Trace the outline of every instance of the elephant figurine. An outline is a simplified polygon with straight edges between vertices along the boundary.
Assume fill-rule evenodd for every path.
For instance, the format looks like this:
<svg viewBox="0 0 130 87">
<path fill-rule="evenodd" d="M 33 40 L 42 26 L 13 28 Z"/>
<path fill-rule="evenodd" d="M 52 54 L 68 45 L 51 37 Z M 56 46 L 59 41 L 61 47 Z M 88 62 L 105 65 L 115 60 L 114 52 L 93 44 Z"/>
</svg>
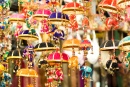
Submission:
<svg viewBox="0 0 130 87">
<path fill-rule="evenodd" d="M 77 56 L 73 56 L 69 59 L 68 63 L 69 63 L 68 67 L 71 68 L 75 68 L 75 67 L 79 68 L 78 57 Z"/>
<path fill-rule="evenodd" d="M 88 66 L 83 66 L 79 69 L 83 72 L 82 73 L 81 75 L 82 79 L 87 78 L 90 76 L 91 79 L 92 75 L 92 68 Z"/>
<path fill-rule="evenodd" d="M 10 74 L 8 73 L 3 73 L 2 78 L 2 80 L 0 84 L 0 87 L 6 87 L 7 82 L 8 83 L 11 84 L 12 79 Z"/>
</svg>

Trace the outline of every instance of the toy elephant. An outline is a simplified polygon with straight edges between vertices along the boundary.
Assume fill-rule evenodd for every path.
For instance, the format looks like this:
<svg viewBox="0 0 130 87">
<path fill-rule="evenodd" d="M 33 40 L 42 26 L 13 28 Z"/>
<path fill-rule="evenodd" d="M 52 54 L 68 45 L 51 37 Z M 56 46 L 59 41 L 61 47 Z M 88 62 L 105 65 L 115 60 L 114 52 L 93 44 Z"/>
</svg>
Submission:
<svg viewBox="0 0 130 87">
<path fill-rule="evenodd" d="M 92 68 L 88 66 L 83 66 L 79 69 L 82 71 L 82 76 L 81 74 L 82 80 L 84 78 L 88 78 L 90 75 L 90 79 L 92 76 Z"/>
<path fill-rule="evenodd" d="M 6 87 L 6 83 L 7 83 L 11 84 L 12 78 L 11 80 L 11 75 L 8 73 L 3 73 L 2 78 L 2 80 L 0 84 L 0 87 Z"/>
</svg>

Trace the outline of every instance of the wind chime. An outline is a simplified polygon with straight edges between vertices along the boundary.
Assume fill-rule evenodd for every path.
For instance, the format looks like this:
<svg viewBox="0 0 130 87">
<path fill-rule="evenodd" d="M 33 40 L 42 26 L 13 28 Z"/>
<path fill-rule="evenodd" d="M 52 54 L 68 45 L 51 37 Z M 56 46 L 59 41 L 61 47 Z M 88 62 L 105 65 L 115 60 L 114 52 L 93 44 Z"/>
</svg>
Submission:
<svg viewBox="0 0 130 87">
<path fill-rule="evenodd" d="M 116 18 L 118 18 L 113 15 L 114 14 L 118 12 L 118 10 L 116 6 L 116 0 L 112 0 L 109 4 L 107 1 L 108 0 L 104 0 L 100 2 L 98 6 L 99 6 L 99 8 L 108 12 L 110 12 L 111 16 L 111 17 L 107 18 L 106 21 L 106 26 L 107 30 L 111 30 L 112 32 L 112 36 L 111 40 L 108 40 L 103 43 L 100 47 L 100 50 L 103 51 L 109 51 L 110 55 L 109 53 L 110 57 L 110 60 L 107 61 L 105 66 L 106 68 L 105 69 L 111 74 L 115 74 L 113 73 L 117 70 L 119 70 L 119 68 L 118 63 L 119 63 L 118 59 L 115 55 L 115 52 L 118 48 L 119 41 L 118 40 L 114 40 L 113 34 L 113 30 L 116 30 L 118 27 L 118 22 Z M 111 18 L 112 16 L 114 18 Z"/>
</svg>

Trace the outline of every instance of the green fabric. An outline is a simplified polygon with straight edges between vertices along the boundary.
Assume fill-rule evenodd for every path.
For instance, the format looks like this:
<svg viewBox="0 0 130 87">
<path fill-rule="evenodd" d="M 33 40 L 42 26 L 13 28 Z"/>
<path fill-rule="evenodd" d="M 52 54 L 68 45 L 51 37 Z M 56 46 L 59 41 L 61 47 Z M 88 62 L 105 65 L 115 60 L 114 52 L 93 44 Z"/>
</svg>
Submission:
<svg viewBox="0 0 130 87">
<path fill-rule="evenodd" d="M 123 87 L 123 80 L 121 75 L 120 74 L 119 72 L 116 77 L 117 85 L 119 87 Z M 114 33 L 114 39 L 116 40 L 120 40 L 121 39 L 120 36 L 119 32 L 116 30 Z M 120 51 L 118 50 L 116 50 L 116 53 L 115 53 L 117 57 L 120 53 Z"/>
<path fill-rule="evenodd" d="M 117 77 L 117 83 L 118 87 L 123 87 L 123 80 L 121 75 L 119 74 L 118 73 L 116 79 Z"/>
</svg>

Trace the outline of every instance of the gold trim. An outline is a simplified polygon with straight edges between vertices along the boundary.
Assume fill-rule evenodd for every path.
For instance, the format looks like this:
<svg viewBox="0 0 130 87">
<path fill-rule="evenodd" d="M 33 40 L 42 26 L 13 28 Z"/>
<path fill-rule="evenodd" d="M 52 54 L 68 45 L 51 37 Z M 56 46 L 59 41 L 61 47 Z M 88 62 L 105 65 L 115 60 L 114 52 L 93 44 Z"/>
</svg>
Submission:
<svg viewBox="0 0 130 87">
<path fill-rule="evenodd" d="M 119 47 L 122 46 L 126 46 L 124 45 L 130 44 L 130 41 L 124 41 L 126 42 L 119 43 Z"/>
<path fill-rule="evenodd" d="M 48 63 L 53 62 L 55 62 L 53 63 L 58 62 L 69 62 L 66 60 L 57 60 L 51 59 L 53 60 L 47 60 L 47 62 L 50 62 Z"/>
<path fill-rule="evenodd" d="M 39 37 L 34 35 L 24 34 L 22 34 L 18 36 L 19 39 L 28 40 L 34 40 L 32 41 L 36 40 L 39 40 Z"/>
<path fill-rule="evenodd" d="M 117 5 L 124 4 L 125 5 L 124 3 L 128 3 L 130 0 L 121 0 L 119 1 L 119 0 L 117 0 Z M 123 3 L 123 2 L 125 2 Z M 127 5 L 127 4 L 126 5 Z"/>
<path fill-rule="evenodd" d="M 65 48 L 79 48 L 80 46 L 81 45 L 73 44 L 69 44 L 65 45 L 64 47 L 64 44 L 62 48 L 64 49 Z"/>
<path fill-rule="evenodd" d="M 130 45 L 126 46 L 122 46 L 118 47 L 119 49 L 123 51 L 128 51 L 126 52 L 130 51 L 130 47 L 129 49 Z"/>
<path fill-rule="evenodd" d="M 66 8 L 65 6 L 62 10 L 63 13 L 66 14 L 73 14 L 74 13 L 79 14 L 83 14 L 84 12 L 82 8 L 77 7 L 73 7 L 67 8 L 69 7 Z"/>
<path fill-rule="evenodd" d="M 58 18 L 48 18 L 49 23 L 55 24 L 59 24 L 57 25 L 61 24 L 65 25 L 63 24 L 68 24 L 69 22 L 69 20 L 65 19 L 60 18 L 62 19 Z"/>
<path fill-rule="evenodd" d="M 18 71 L 16 75 L 18 76 L 31 77 L 38 77 L 38 76 L 37 72 L 33 69 L 22 69 L 18 70 Z M 34 75 L 30 75 L 31 72 L 32 74 L 32 71 Z M 23 74 L 23 72 L 24 72 L 24 73 Z"/>
<path fill-rule="evenodd" d="M 25 19 L 21 18 L 9 18 L 9 21 L 12 22 L 14 21 L 15 22 L 19 21 L 24 22 L 25 22 Z"/>
<path fill-rule="evenodd" d="M 107 11 L 117 13 L 118 12 L 117 8 L 113 7 L 115 6 L 107 5 L 105 5 L 101 6 L 103 5 L 98 5 L 99 8 L 104 10 Z M 113 10 L 110 10 L 111 9 Z"/>
<path fill-rule="evenodd" d="M 100 48 L 101 51 L 105 51 L 114 49 L 118 49 L 118 47 L 103 47 L 105 48 Z"/>
<path fill-rule="evenodd" d="M 33 17 L 38 17 L 42 18 L 40 17 L 47 18 L 49 17 L 49 15 L 41 14 L 34 14 Z"/>
<path fill-rule="evenodd" d="M 41 48 L 34 48 L 34 51 L 51 51 L 56 49 L 56 47 L 45 47 Z"/>
<path fill-rule="evenodd" d="M 6 60 L 13 59 L 21 59 L 23 57 L 21 56 L 10 56 L 6 58 L 8 59 Z"/>
</svg>

